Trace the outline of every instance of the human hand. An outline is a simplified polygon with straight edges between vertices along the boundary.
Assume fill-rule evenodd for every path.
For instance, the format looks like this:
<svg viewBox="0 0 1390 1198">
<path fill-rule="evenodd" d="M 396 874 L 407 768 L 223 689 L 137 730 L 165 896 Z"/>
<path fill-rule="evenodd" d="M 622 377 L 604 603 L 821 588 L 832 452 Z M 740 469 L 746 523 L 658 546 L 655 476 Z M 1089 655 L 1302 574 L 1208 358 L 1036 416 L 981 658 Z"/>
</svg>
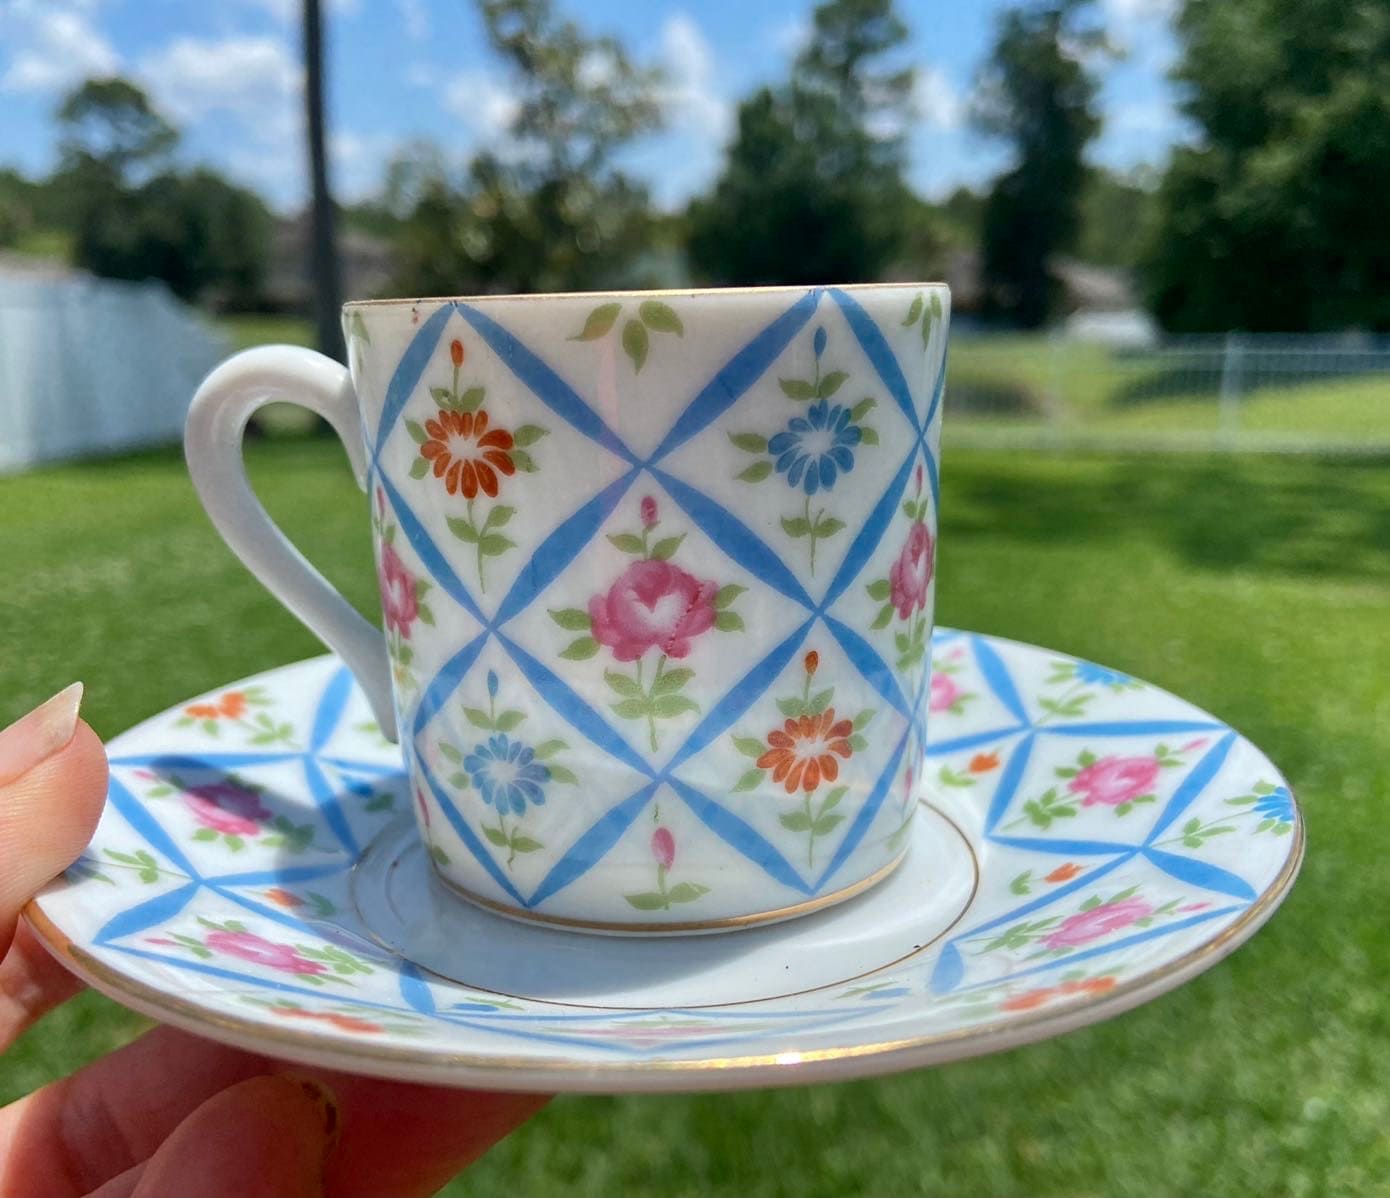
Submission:
<svg viewBox="0 0 1390 1198">
<path fill-rule="evenodd" d="M 273 1061 L 163 1027 L 0 1110 L 0 1198 L 166 1198 L 233 1198 L 336 1198 L 428 1195 L 545 1104 L 545 1096 L 478 1092 L 386 1082 Z M 0 733 L 0 1052 L 39 1017 L 77 992 L 82 984 L 50 956 L 18 916 L 25 901 L 78 857 L 92 835 L 106 797 L 108 767 L 100 740 L 78 716 L 82 688 L 75 684 Z"/>
</svg>

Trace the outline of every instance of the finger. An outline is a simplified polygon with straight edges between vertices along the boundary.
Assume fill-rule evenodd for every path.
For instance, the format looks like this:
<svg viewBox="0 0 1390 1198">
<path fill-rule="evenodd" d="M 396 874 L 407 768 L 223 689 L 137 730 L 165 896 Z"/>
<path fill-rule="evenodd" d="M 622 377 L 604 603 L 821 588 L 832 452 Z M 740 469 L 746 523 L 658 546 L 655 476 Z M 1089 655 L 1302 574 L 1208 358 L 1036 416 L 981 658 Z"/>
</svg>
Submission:
<svg viewBox="0 0 1390 1198">
<path fill-rule="evenodd" d="M 82 688 L 76 683 L 0 733 L 0 955 L 9 948 L 20 908 L 35 892 L 73 862 L 91 838 L 107 791 L 107 759 L 98 737 L 76 716 Z"/>
<path fill-rule="evenodd" d="M 159 1028 L 77 1072 L 0 1110 L 0 1198 L 31 1193 L 25 1178 L 46 1177 L 55 1198 L 77 1198 L 147 1160 L 187 1114 L 212 1095 L 233 1084 L 285 1066 L 169 1028 Z M 336 1197 L 429 1194 L 546 1104 L 546 1096 L 478 1092 L 377 1081 L 334 1072 L 311 1071 L 337 1094 L 343 1138 L 328 1167 L 328 1192 Z"/>
<path fill-rule="evenodd" d="M 29 898 L 76 859 L 89 841 L 98 821 L 107 790 L 107 761 L 100 741 L 90 727 L 76 718 L 76 695 L 35 733 L 32 720 L 70 692 L 64 692 L 0 734 L 0 771 L 22 758 L 39 760 L 0 785 L 0 958 L 0 1052 L 9 1046 L 34 1020 L 81 988 L 27 932 L 14 949 L 18 911 Z M 45 749 L 61 736 L 64 726 L 72 729 L 56 750 Z M 25 752 L 16 750 L 17 734 Z"/>
<path fill-rule="evenodd" d="M 323 1078 L 337 1097 L 341 1120 L 341 1138 L 327 1165 L 324 1192 L 332 1198 L 376 1198 L 384 1194 L 407 1198 L 430 1195 L 546 1104 L 547 1095 L 483 1092 L 389 1082 L 315 1070 L 314 1076 Z"/>
<path fill-rule="evenodd" d="M 266 1075 L 242 1082 L 206 1100 L 174 1130 L 146 1164 L 132 1198 L 179 1198 L 195 1194 L 203 1198 L 314 1198 L 323 1193 L 323 1165 L 338 1120 L 331 1096 L 318 1084 L 282 1075 Z"/>
<path fill-rule="evenodd" d="M 209 1097 L 241 1081 L 272 1071 L 265 1059 L 167 1028 L 157 1028 L 122 1048 L 0 1110 L 0 1198 L 32 1195 L 34 1178 L 43 1178 L 52 1198 L 77 1198 L 148 1159 L 186 1116 Z"/>
<path fill-rule="evenodd" d="M 41 944 L 27 923 L 20 923 L 8 952 L 0 963 L 0 1050 L 12 1043 L 29 1026 L 49 1010 L 82 989 L 82 982 L 62 966 Z"/>
<path fill-rule="evenodd" d="M 127 1170 L 87 1194 L 84 1198 L 131 1198 L 142 1176 L 145 1167 L 143 1163 Z"/>
</svg>

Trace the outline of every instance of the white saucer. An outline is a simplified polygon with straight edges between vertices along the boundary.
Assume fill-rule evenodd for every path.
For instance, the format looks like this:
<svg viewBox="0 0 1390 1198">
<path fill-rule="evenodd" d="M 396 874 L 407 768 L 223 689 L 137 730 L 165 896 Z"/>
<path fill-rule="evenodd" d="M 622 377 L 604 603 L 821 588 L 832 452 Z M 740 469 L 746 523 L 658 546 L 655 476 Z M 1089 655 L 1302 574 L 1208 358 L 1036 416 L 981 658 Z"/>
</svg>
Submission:
<svg viewBox="0 0 1390 1198">
<path fill-rule="evenodd" d="M 884 883 L 843 905 L 787 923 L 696 938 L 614 939 L 519 924 L 461 902 L 434 879 L 412 821 L 397 749 L 380 738 L 348 673 L 330 657 L 273 670 L 160 715 L 112 741 L 111 800 L 87 854 L 25 912 L 49 948 L 92 985 L 137 1010 L 205 1036 L 287 1059 L 405 1080 L 520 1090 L 609 1092 L 746 1088 L 884 1073 L 1009 1048 L 1112 1016 L 1171 989 L 1217 961 L 1258 930 L 1293 883 L 1303 851 L 1303 824 L 1283 779 L 1255 746 L 1193 706 L 1118 673 L 1046 650 L 944 629 L 935 634 L 929 761 L 906 863 Z"/>
</svg>

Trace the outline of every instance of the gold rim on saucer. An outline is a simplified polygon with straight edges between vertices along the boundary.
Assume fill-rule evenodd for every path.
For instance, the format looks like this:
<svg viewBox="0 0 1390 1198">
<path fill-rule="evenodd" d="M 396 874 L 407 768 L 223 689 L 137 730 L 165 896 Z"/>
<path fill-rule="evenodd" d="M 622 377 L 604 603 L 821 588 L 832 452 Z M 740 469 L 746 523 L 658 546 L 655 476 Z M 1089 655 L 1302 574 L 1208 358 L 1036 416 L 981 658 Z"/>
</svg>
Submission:
<svg viewBox="0 0 1390 1198">
<path fill-rule="evenodd" d="M 595 1091 L 607 1085 L 634 1090 L 729 1088 L 714 1078 L 724 1074 L 770 1072 L 766 1084 L 789 1084 L 832 1076 L 835 1062 L 874 1057 L 874 1067 L 860 1071 L 856 1077 L 899 1068 L 904 1055 L 923 1065 L 1012 1048 L 1121 1013 L 1181 983 L 1228 955 L 1263 925 L 1284 899 L 1302 863 L 1306 842 L 1304 822 L 1295 797 L 1294 845 L 1277 875 L 1255 901 L 1219 935 L 1157 969 L 1121 983 L 1099 995 L 1081 997 L 1059 1008 L 1014 1015 L 1001 1021 L 893 1040 L 795 1052 L 657 1061 L 579 1061 L 563 1058 L 421 1052 L 404 1046 L 335 1041 L 233 1015 L 214 1012 L 123 975 L 71 941 L 48 917 L 35 897 L 22 912 L 44 945 L 81 977 L 151 1017 L 260 1053 L 268 1046 L 280 1046 L 325 1067 L 345 1056 L 364 1072 L 389 1079 L 405 1068 L 417 1068 L 438 1084 L 487 1084 L 496 1088 Z M 649 1080 L 624 1087 L 620 1082 L 635 1075 Z"/>
</svg>

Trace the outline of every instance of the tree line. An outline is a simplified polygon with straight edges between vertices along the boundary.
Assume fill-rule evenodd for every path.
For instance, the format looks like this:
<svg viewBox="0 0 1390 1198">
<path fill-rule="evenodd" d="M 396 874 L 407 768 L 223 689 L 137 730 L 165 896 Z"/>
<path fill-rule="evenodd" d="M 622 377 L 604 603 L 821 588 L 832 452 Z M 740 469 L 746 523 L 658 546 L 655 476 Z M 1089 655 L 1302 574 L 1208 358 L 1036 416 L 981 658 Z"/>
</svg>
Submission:
<svg viewBox="0 0 1390 1198">
<path fill-rule="evenodd" d="M 258 196 L 205 167 L 181 172 L 172 166 L 179 133 L 157 112 L 142 89 L 122 78 L 88 80 L 69 94 L 58 107 L 59 162 L 49 178 L 32 182 L 13 170 L 0 171 L 0 246 L 21 244 L 37 228 L 69 236 L 73 263 L 102 276 L 121 279 L 160 278 L 179 296 L 233 309 L 254 306 L 259 297 L 269 255 L 273 215 Z"/>
<path fill-rule="evenodd" d="M 547 0 L 477 0 L 489 46 L 509 70 L 517 103 L 506 142 L 458 167 L 432 145 L 405 146 L 389 164 L 379 196 L 341 210 L 345 223 L 392 242 L 399 294 L 570 290 L 668 284 L 676 261 L 699 284 L 851 282 L 934 273 L 951 250 L 978 251 L 985 318 L 1031 328 L 1059 315 L 1058 263 L 1068 255 L 1134 269 L 1149 310 L 1172 331 L 1390 329 L 1390 232 L 1374 202 L 1390 182 L 1390 17 L 1372 0 L 1182 0 L 1176 20 L 1181 111 L 1190 128 L 1154 186 L 1121 179 L 1087 162 L 1101 128 L 1100 74 L 1114 55 L 1094 0 L 1028 0 L 1002 11 L 969 100 L 972 125 L 1009 149 L 1008 164 L 988 189 L 927 203 L 907 185 L 907 139 L 916 120 L 914 69 L 904 50 L 910 32 L 894 0 L 822 0 L 785 78 L 743 99 L 717 180 L 678 214 L 655 211 L 645 186 L 621 165 L 626 148 L 662 128 L 661 73 L 611 37 L 592 36 Z M 173 167 L 177 134 L 135 85 L 119 79 L 87 81 L 59 107 L 60 163 L 46 181 L 0 171 L 0 246 L 39 222 L 70 231 L 74 261 L 105 276 L 163 279 L 180 295 L 226 307 L 255 306 L 266 273 L 272 217 L 261 199 L 210 170 Z"/>
</svg>

